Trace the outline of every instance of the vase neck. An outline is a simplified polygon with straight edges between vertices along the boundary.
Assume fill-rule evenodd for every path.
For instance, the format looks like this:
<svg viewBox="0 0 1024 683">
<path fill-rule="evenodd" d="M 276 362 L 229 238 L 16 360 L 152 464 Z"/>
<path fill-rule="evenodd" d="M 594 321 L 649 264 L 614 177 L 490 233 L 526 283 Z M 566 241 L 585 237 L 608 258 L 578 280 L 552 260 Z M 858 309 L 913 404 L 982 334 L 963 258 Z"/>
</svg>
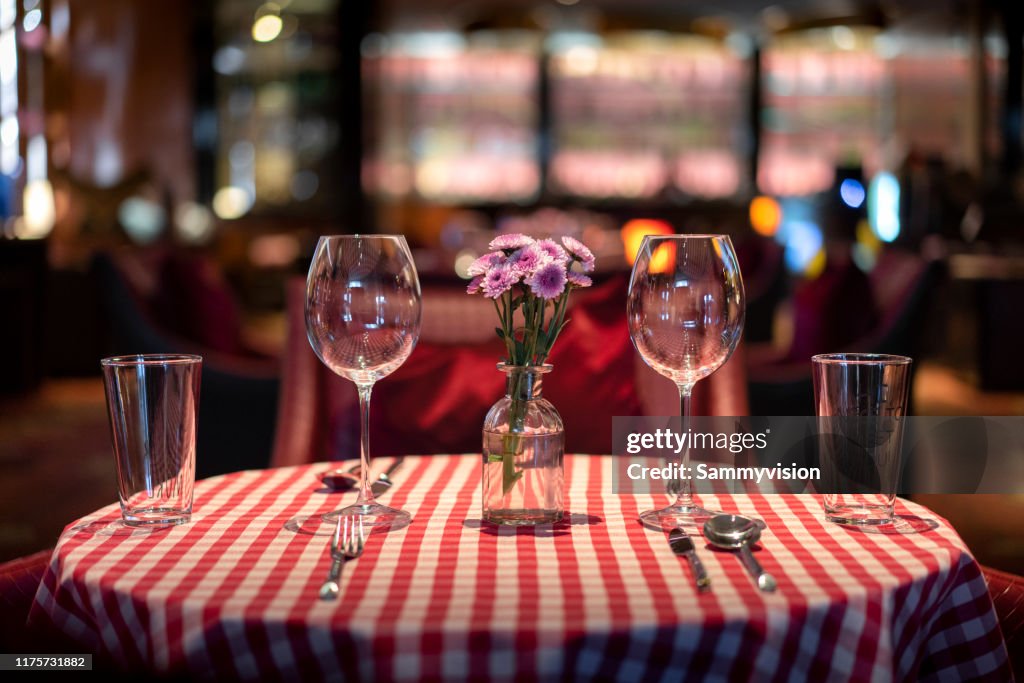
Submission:
<svg viewBox="0 0 1024 683">
<path fill-rule="evenodd" d="M 540 398 L 542 394 L 543 376 L 552 369 L 550 365 L 540 366 L 514 366 L 502 365 L 498 367 L 507 374 L 506 396 L 514 400 L 531 400 Z"/>
</svg>

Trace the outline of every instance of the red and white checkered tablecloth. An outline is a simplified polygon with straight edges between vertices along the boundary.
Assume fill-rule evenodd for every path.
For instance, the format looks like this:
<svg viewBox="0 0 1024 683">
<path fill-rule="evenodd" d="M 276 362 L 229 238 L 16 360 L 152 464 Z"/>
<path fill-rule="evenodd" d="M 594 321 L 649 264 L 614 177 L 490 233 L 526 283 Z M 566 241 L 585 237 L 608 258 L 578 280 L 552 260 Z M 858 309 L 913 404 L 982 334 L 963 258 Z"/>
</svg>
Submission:
<svg viewBox="0 0 1024 683">
<path fill-rule="evenodd" d="M 409 458 L 398 474 L 389 502 L 412 512 L 415 522 L 403 531 L 369 536 L 364 555 L 344 568 L 341 599 L 325 604 L 316 595 L 330 563 L 326 538 L 285 530 L 289 518 L 327 512 L 355 494 L 317 494 L 316 465 L 232 474 L 198 483 L 193 523 L 148 535 L 108 536 L 65 530 L 37 595 L 30 622 L 57 626 L 87 651 L 102 653 L 128 667 L 212 678 L 398 680 L 482 679 L 735 680 L 1011 680 L 1004 644 L 979 567 L 953 529 L 924 508 L 900 500 L 898 512 L 937 519 L 940 526 L 923 534 L 873 535 L 825 523 L 818 497 L 807 495 L 706 495 L 701 500 L 710 507 L 761 517 L 768 523 L 758 557 L 780 584 L 776 594 L 759 593 L 735 556 L 697 546 L 714 583 L 712 593 L 696 594 L 688 563 L 671 552 L 664 535 L 638 525 L 637 512 L 664 501 L 664 495 L 612 495 L 610 457 L 566 457 L 569 525 L 534 529 L 480 527 L 480 458 L 463 455 Z M 112 505 L 82 521 L 115 520 L 120 512 Z"/>
</svg>

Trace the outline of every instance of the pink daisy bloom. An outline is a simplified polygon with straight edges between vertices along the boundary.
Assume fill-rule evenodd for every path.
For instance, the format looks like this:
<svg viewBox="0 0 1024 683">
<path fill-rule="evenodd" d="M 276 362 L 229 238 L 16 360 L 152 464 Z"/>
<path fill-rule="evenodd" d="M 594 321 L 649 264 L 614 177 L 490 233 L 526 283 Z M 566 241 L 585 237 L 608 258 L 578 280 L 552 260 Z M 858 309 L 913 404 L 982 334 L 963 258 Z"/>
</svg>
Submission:
<svg viewBox="0 0 1024 683">
<path fill-rule="evenodd" d="M 473 277 L 467 286 L 467 293 L 472 294 L 480 291 L 484 279 L 484 275 L 478 275 Z"/>
<path fill-rule="evenodd" d="M 534 243 L 533 239 L 520 233 L 508 233 L 510 234 L 501 235 L 492 240 L 489 245 L 489 249 L 497 251 L 510 251 L 522 248 Z"/>
<path fill-rule="evenodd" d="M 525 282 L 535 295 L 547 300 L 553 299 L 562 294 L 566 286 L 566 271 L 564 265 L 551 261 L 540 268 Z"/>
<path fill-rule="evenodd" d="M 577 287 L 588 287 L 592 285 L 592 281 L 591 278 L 580 273 L 572 272 L 567 273 L 567 279 L 570 285 Z"/>
<path fill-rule="evenodd" d="M 468 267 L 468 274 L 472 277 L 484 275 L 489 269 L 500 264 L 504 260 L 504 256 L 501 252 L 493 251 L 478 258 Z"/>
<path fill-rule="evenodd" d="M 595 264 L 595 257 L 588 247 L 578 240 L 569 236 L 562 236 L 562 242 L 565 248 L 575 261 L 580 261 L 584 272 L 590 272 L 594 270 Z"/>
<path fill-rule="evenodd" d="M 568 262 L 569 257 L 565 250 L 551 239 L 546 239 L 536 242 L 536 248 L 548 256 L 552 260 L 564 264 Z"/>
<path fill-rule="evenodd" d="M 495 299 L 506 292 L 519 281 L 519 277 L 509 265 L 504 264 L 491 269 L 483 276 L 482 289 L 485 297 Z"/>
<path fill-rule="evenodd" d="M 539 243 L 535 243 L 518 250 L 509 256 L 508 262 L 515 271 L 522 277 L 528 277 L 539 267 L 550 261 L 545 252 L 538 248 Z"/>
</svg>

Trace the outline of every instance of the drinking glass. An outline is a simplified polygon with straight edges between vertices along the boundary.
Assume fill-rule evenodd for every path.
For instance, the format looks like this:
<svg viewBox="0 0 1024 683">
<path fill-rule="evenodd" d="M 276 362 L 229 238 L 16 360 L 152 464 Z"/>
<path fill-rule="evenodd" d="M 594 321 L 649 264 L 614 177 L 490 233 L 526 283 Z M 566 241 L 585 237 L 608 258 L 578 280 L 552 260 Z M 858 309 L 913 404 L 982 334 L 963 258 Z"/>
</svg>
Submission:
<svg viewBox="0 0 1024 683">
<path fill-rule="evenodd" d="M 694 385 L 723 365 L 734 351 L 742 332 L 744 316 L 744 290 L 739 266 L 730 238 L 724 235 L 645 236 L 633 268 L 627 302 L 627 318 L 632 341 L 644 361 L 658 373 L 672 380 L 678 387 L 684 432 L 688 429 L 691 396 Z M 660 529 L 667 525 L 699 525 L 713 513 L 696 504 L 692 495 L 690 478 L 683 476 L 675 491 L 677 499 L 668 507 L 643 512 L 639 518 L 647 526 Z M 682 472 L 688 473 L 690 452 L 688 446 L 682 454 Z"/>
<path fill-rule="evenodd" d="M 409 513 L 377 503 L 370 487 L 369 406 L 373 384 L 399 368 L 410 355 L 419 338 L 421 319 L 421 290 L 411 253 L 404 237 L 393 235 L 321 236 L 308 274 L 305 313 L 307 335 L 313 350 L 329 369 L 355 383 L 358 392 L 361 421 L 360 459 L 361 472 L 356 504 L 324 515 L 325 520 L 334 521 L 341 515 L 361 515 L 363 526 L 400 527 L 411 521 Z"/>
<path fill-rule="evenodd" d="M 902 437 L 912 359 L 904 356 L 877 354 L 840 353 L 817 355 L 812 358 L 815 402 L 819 425 L 819 455 L 823 486 L 829 490 L 823 495 L 826 518 L 835 523 L 858 525 L 886 525 L 892 523 L 900 473 Z"/>
<path fill-rule="evenodd" d="M 197 355 L 122 355 L 101 360 L 113 446 L 116 458 L 119 499 L 124 523 L 129 526 L 155 526 L 185 524 L 191 519 L 195 474 L 195 448 L 202 358 Z"/>
</svg>

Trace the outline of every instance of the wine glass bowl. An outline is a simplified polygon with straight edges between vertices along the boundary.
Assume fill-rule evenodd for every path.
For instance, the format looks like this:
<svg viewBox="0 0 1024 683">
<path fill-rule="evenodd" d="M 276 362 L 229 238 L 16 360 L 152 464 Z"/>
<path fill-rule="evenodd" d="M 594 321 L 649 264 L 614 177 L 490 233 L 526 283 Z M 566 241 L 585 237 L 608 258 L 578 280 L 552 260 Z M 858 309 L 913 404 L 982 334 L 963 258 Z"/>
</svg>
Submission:
<svg viewBox="0 0 1024 683">
<path fill-rule="evenodd" d="M 646 236 L 641 246 L 633 268 L 627 301 L 627 321 L 633 343 L 641 357 L 650 367 L 676 384 L 680 393 L 680 411 L 686 425 L 693 386 L 723 365 L 735 350 L 742 332 L 744 316 L 744 290 L 739 266 L 730 238 L 724 235 Z M 713 513 L 693 504 L 689 480 L 683 479 L 675 503 L 666 508 L 642 513 L 641 521 L 661 529 L 665 524 L 698 524 Z M 689 449 L 683 453 L 683 466 L 688 467 Z"/>
<path fill-rule="evenodd" d="M 360 454 L 362 469 L 358 501 L 353 505 L 324 516 L 330 521 L 341 515 L 361 515 L 365 526 L 395 526 L 409 522 L 408 513 L 375 503 L 368 481 L 370 452 L 368 426 L 370 397 L 373 385 L 393 372 L 407 360 L 418 340 L 421 320 L 421 291 L 414 263 L 404 237 L 391 235 L 321 236 L 308 274 L 305 313 L 307 335 L 314 352 L 331 371 L 353 382 L 359 393 L 361 420 Z"/>
</svg>

